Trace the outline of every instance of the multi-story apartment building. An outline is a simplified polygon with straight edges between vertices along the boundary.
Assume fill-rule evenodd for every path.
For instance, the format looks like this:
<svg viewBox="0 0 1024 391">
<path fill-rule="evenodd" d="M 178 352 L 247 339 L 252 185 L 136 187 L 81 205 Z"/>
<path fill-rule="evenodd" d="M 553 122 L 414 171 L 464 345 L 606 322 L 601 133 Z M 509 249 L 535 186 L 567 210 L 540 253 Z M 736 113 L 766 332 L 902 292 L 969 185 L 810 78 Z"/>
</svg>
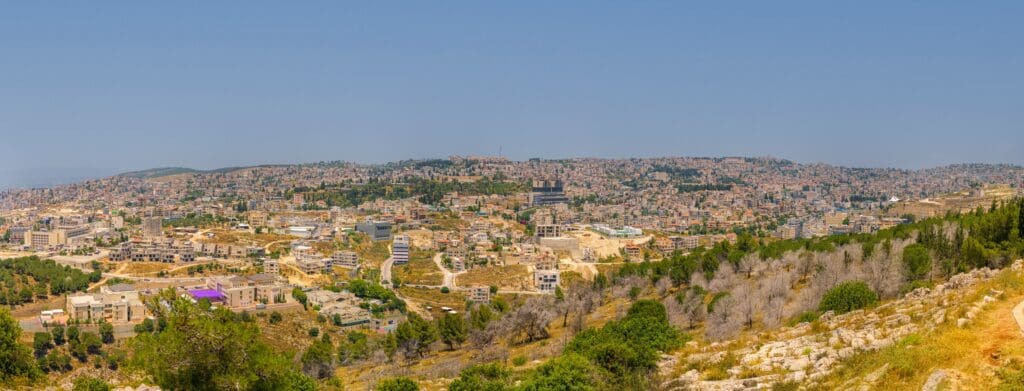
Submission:
<svg viewBox="0 0 1024 391">
<path fill-rule="evenodd" d="M 382 221 L 367 221 L 356 224 L 356 231 L 361 232 L 366 234 L 374 241 L 390 240 L 392 236 L 390 223 Z"/>
<path fill-rule="evenodd" d="M 534 272 L 534 283 L 537 290 L 542 292 L 549 293 L 554 292 L 559 283 L 559 278 L 560 272 L 556 269 L 543 270 L 539 269 Z"/>
<path fill-rule="evenodd" d="M 339 251 L 332 254 L 331 259 L 333 265 L 350 268 L 356 268 L 359 264 L 358 255 L 354 251 L 348 250 L 342 250 L 344 251 Z"/>
<path fill-rule="evenodd" d="M 561 225 L 555 224 L 544 224 L 542 225 L 537 225 L 535 229 L 535 233 L 536 237 L 541 238 L 549 238 L 560 237 L 562 229 Z"/>
<path fill-rule="evenodd" d="M 410 240 L 409 236 L 402 235 L 394 238 L 392 245 L 392 252 L 393 264 L 398 265 L 405 264 L 409 262 Z"/>
<path fill-rule="evenodd" d="M 478 303 L 486 303 L 490 302 L 491 296 L 490 288 L 486 286 L 480 285 L 474 285 L 469 288 L 467 294 L 468 300 Z"/>
<path fill-rule="evenodd" d="M 268 303 L 273 302 L 275 298 L 283 295 L 289 288 L 284 284 L 279 282 L 277 276 L 268 274 L 258 274 L 249 276 L 233 276 L 227 277 L 223 276 L 211 277 L 206 279 L 206 289 L 195 289 L 187 292 L 195 299 L 207 299 L 214 302 L 218 302 L 230 308 L 246 308 L 254 306 L 259 303 Z"/>
<path fill-rule="evenodd" d="M 272 274 L 279 274 L 280 272 L 279 261 L 275 259 L 263 259 L 263 269 L 265 273 Z"/>
<path fill-rule="evenodd" d="M 69 296 L 66 303 L 66 309 L 70 318 L 83 322 L 92 322 L 105 321 L 113 323 L 133 323 L 142 321 L 146 314 L 146 309 L 139 297 L 138 291 L 130 285 L 115 285 L 106 287 L 98 294 L 77 294 Z"/>
<path fill-rule="evenodd" d="M 149 217 L 142 217 L 142 228 L 143 236 L 150 239 L 158 238 L 162 236 L 162 217 L 156 216 Z"/>
</svg>

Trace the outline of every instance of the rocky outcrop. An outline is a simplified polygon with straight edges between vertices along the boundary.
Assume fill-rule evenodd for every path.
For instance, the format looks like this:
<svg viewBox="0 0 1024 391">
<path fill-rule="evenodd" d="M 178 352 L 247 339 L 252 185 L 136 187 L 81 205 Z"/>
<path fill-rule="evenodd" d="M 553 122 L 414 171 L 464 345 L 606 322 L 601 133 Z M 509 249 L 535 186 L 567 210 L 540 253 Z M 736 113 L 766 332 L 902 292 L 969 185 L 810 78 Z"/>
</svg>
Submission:
<svg viewBox="0 0 1024 391">
<path fill-rule="evenodd" d="M 701 380 L 699 371 L 691 370 L 664 383 L 662 388 L 680 390 L 718 390 L 765 389 L 778 382 L 814 383 L 828 375 L 840 361 L 860 352 L 880 349 L 894 344 L 910 334 L 928 331 L 946 322 L 951 314 L 963 313 L 964 317 L 957 319 L 957 327 L 967 327 L 986 305 L 996 300 L 1003 292 L 991 291 L 975 302 L 965 303 L 965 299 L 973 286 L 982 281 L 994 277 L 997 271 L 985 268 L 953 276 L 948 282 L 931 288 L 918 288 L 899 299 L 866 311 L 860 310 L 838 315 L 830 313 L 823 314 L 813 325 L 805 323 L 760 334 L 755 341 L 743 343 L 746 347 L 727 349 L 730 344 L 718 343 L 699 348 L 685 358 L 686 363 L 709 365 L 721 362 L 726 356 L 739 357 L 738 364 L 728 369 L 729 379 Z M 847 384 L 843 389 L 855 389 L 871 384 L 873 373 L 861 380 L 861 384 Z M 679 368 L 675 358 L 664 362 L 661 368 Z M 885 367 L 879 369 L 878 379 L 885 375 Z M 1020 269 L 1020 260 L 1014 266 Z"/>
</svg>

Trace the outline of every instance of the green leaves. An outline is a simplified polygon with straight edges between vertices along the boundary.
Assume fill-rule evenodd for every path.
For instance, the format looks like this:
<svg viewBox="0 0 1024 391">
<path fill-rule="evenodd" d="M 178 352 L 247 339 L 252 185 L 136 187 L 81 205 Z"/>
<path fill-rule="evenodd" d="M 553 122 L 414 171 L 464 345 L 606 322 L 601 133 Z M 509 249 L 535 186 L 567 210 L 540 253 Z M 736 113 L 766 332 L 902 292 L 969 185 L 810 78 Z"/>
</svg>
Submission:
<svg viewBox="0 0 1024 391">
<path fill-rule="evenodd" d="M 444 343 L 448 344 L 450 349 L 454 350 L 456 346 L 461 345 L 467 339 L 468 329 L 466 321 L 460 315 L 450 314 L 446 314 L 438 319 L 437 329 L 441 339 Z"/>
<path fill-rule="evenodd" d="M 927 249 L 923 244 L 912 244 L 903 249 L 902 260 L 906 268 L 908 280 L 917 280 L 926 277 L 932 266 L 932 261 Z"/>
<path fill-rule="evenodd" d="M 875 304 L 879 300 L 877 295 L 864 281 L 850 281 L 841 283 L 827 291 L 823 297 L 819 306 L 821 312 L 831 311 L 840 314 L 859 309 Z"/>
<path fill-rule="evenodd" d="M 5 307 L 0 307 L 0 382 L 7 382 L 17 377 L 34 379 L 40 374 L 33 358 L 31 350 L 18 342 L 22 332 L 21 328 L 17 321 L 12 317 L 9 309 Z"/>
<path fill-rule="evenodd" d="M 153 307 L 155 314 L 165 326 L 156 332 L 137 335 L 134 341 L 133 365 L 149 374 L 160 387 L 166 389 L 216 390 L 221 389 L 269 390 L 286 389 L 311 389 L 316 386 L 309 378 L 299 373 L 288 358 L 274 352 L 259 339 L 259 331 L 255 323 L 238 321 L 236 315 L 223 308 L 212 309 L 208 307 L 203 308 L 186 299 L 162 297 L 166 301 Z"/>
<path fill-rule="evenodd" d="M 642 300 L 635 303 L 623 319 L 609 322 L 602 328 L 585 330 L 576 336 L 565 348 L 566 354 L 573 353 L 585 357 L 598 367 L 611 374 L 613 379 L 620 381 L 634 381 L 644 378 L 646 373 L 655 368 L 658 351 L 666 351 L 678 346 L 681 340 L 679 333 L 669 324 L 666 310 L 661 303 L 650 300 Z"/>
</svg>

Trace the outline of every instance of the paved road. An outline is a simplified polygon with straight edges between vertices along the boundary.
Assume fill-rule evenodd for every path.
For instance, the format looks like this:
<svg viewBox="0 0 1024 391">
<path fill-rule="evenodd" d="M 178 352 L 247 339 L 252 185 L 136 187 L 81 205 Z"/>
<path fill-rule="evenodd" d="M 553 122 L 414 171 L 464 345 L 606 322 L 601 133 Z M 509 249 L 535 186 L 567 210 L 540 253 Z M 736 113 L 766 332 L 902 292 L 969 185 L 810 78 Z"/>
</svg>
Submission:
<svg viewBox="0 0 1024 391">
<path fill-rule="evenodd" d="M 43 327 L 37 316 L 30 319 L 18 320 L 24 334 L 33 334 L 37 332 L 50 332 L 49 328 Z M 134 328 L 134 324 L 117 323 L 113 324 L 115 339 L 122 339 L 131 337 L 135 335 Z M 95 333 L 99 332 L 99 326 L 94 324 L 82 324 L 78 326 L 80 330 L 87 331 Z"/>
<path fill-rule="evenodd" d="M 382 263 L 381 268 L 381 282 L 383 285 L 390 286 L 392 279 L 392 270 L 394 259 L 390 257 Z"/>
<path fill-rule="evenodd" d="M 453 273 L 449 270 L 443 265 L 443 253 L 439 252 L 434 255 L 433 260 L 436 265 L 443 273 L 443 281 L 442 286 L 447 287 L 451 290 L 455 289 L 455 273 Z"/>
<path fill-rule="evenodd" d="M 150 282 L 166 283 L 189 282 L 204 282 L 206 277 L 143 277 L 123 274 L 111 273 L 103 273 L 102 276 L 106 278 L 117 278 L 131 280 Z"/>
<path fill-rule="evenodd" d="M 1021 331 L 1022 335 L 1024 335 L 1024 300 L 1015 306 L 1012 311 L 1013 316 Z"/>
</svg>

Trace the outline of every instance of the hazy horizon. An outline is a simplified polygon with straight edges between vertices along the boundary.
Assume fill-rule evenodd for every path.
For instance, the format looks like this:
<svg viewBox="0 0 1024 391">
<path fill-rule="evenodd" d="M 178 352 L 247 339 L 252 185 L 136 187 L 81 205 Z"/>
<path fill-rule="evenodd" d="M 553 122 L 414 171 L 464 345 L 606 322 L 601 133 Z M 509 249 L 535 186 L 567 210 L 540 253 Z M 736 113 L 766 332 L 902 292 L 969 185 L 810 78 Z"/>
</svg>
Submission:
<svg viewBox="0 0 1024 391">
<path fill-rule="evenodd" d="M 533 157 L 767 156 L 852 167 L 926 168 L 965 162 L 1024 164 L 1024 48 L 1017 37 L 1024 36 L 1024 2 L 927 4 L 862 3 L 847 5 L 792 2 L 788 3 L 708 4 L 655 3 L 639 4 L 546 3 L 344 4 L 317 1 L 300 5 L 251 2 L 242 7 L 213 3 L 189 8 L 174 4 L 11 4 L 0 17 L 0 86 L 0 188 L 53 184 L 157 167 L 211 168 L 337 160 L 377 163 L 412 158 L 502 154 L 519 161 Z"/>
<path fill-rule="evenodd" d="M 29 169 L 19 172 L 0 168 L 0 190 L 20 188 L 41 188 L 75 183 L 87 180 L 98 179 L 134 172 L 165 168 L 181 168 L 206 171 L 229 168 L 244 168 L 260 166 L 313 164 L 320 162 L 342 161 L 362 165 L 375 165 L 410 160 L 448 159 L 452 156 L 436 157 L 411 157 L 402 159 L 373 162 L 350 161 L 343 159 L 332 159 L 313 161 L 291 162 L 266 162 L 250 164 L 235 164 L 223 166 L 195 167 L 177 165 L 122 169 L 61 168 L 56 167 Z M 959 164 L 1006 164 L 1016 166 L 1021 164 L 1008 163 L 958 162 L 918 168 L 883 166 L 852 166 L 820 161 L 806 162 L 779 156 L 764 155 L 760 156 L 747 156 L 733 155 L 711 156 L 686 155 L 666 156 L 641 156 L 619 157 L 589 156 L 537 156 L 521 159 L 503 156 L 515 161 L 525 161 L 532 158 L 539 158 L 548 160 L 567 159 L 630 159 L 634 158 L 645 159 L 668 158 L 725 158 L 730 157 L 753 158 L 774 158 L 786 160 L 799 164 L 825 164 L 838 167 L 855 168 L 890 169 L 918 170 L 935 168 Z M 498 156 L 494 155 L 472 155 L 473 156 Z M 452 155 L 467 157 L 471 155 Z"/>
</svg>

